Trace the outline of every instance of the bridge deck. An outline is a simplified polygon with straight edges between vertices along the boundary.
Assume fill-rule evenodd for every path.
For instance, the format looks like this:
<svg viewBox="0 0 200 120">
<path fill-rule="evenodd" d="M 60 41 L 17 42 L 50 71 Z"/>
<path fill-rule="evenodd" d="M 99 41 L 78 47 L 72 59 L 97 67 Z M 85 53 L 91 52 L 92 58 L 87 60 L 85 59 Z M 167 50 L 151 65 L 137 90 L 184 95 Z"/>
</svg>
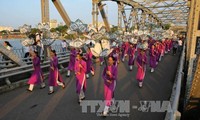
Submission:
<svg viewBox="0 0 200 120">
<path fill-rule="evenodd" d="M 74 120 L 103 119 L 102 117 L 98 117 L 95 113 L 81 113 L 82 108 L 80 106 L 77 102 L 77 95 L 75 92 L 75 79 L 74 75 L 67 79 L 63 73 L 63 76 L 67 85 L 64 90 L 58 87 L 53 95 L 48 95 L 48 87 L 42 90 L 36 87 L 32 93 L 26 91 L 27 86 L 0 95 L 0 119 L 3 120 L 65 120 Z M 163 60 L 159 64 L 154 73 L 150 73 L 149 67 L 147 67 L 147 70 L 143 88 L 139 88 L 136 79 L 135 81 L 136 71 L 136 66 L 131 73 L 128 69 L 127 60 L 124 65 L 124 63 L 120 63 L 119 68 L 118 79 L 115 94 L 115 100 L 130 100 L 131 106 L 130 117 L 108 117 L 105 119 L 116 119 L 147 120 L 163 120 L 165 116 L 165 113 L 141 112 L 136 109 L 132 109 L 132 105 L 133 106 L 141 107 L 139 101 L 147 100 L 153 100 L 157 101 L 169 100 L 178 64 L 179 55 L 173 56 L 170 54 L 164 56 Z M 86 100 L 103 100 L 103 81 L 101 78 L 101 74 L 103 67 L 96 63 L 95 68 L 96 72 L 95 76 L 87 80 L 87 85 Z"/>
</svg>

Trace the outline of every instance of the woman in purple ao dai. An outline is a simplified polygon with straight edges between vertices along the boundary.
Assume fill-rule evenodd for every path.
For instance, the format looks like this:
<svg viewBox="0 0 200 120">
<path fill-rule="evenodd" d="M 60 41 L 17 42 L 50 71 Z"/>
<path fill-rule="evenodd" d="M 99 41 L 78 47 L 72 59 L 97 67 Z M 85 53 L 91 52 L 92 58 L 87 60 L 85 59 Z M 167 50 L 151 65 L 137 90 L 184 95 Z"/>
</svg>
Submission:
<svg viewBox="0 0 200 120">
<path fill-rule="evenodd" d="M 153 45 L 152 45 L 150 50 L 149 48 L 149 53 L 150 57 L 149 62 L 151 70 L 151 72 L 154 72 L 155 67 L 156 69 L 157 63 L 156 65 L 157 60 L 155 46 Z"/>
<path fill-rule="evenodd" d="M 135 57 L 136 45 L 130 44 L 129 50 L 128 51 L 129 59 L 128 63 L 129 67 L 129 70 L 132 71 L 135 59 Z"/>
<path fill-rule="evenodd" d="M 77 54 L 77 50 L 75 48 L 71 48 L 70 55 L 70 59 L 68 67 L 67 77 L 71 76 L 70 75 L 70 72 L 74 70 L 75 60 Z"/>
<path fill-rule="evenodd" d="M 75 66 L 74 70 L 75 68 L 76 82 L 76 91 L 79 97 L 79 103 L 85 98 L 86 84 L 86 73 L 87 67 L 86 63 L 82 58 L 82 54 L 77 54 L 76 60 L 75 62 Z"/>
<path fill-rule="evenodd" d="M 41 84 L 41 89 L 45 87 L 45 86 L 42 75 L 42 71 L 40 65 L 40 57 L 39 57 L 37 52 L 35 51 L 30 53 L 31 55 L 31 56 L 33 63 L 33 68 L 34 70 L 31 76 L 28 81 L 29 87 L 27 90 L 31 92 L 33 91 L 34 85 L 39 84 Z"/>
<path fill-rule="evenodd" d="M 51 56 L 50 61 L 50 71 L 48 80 L 49 84 L 49 93 L 47 94 L 51 94 L 54 93 L 53 87 L 55 86 L 59 86 L 58 85 L 62 87 L 64 90 L 65 86 L 65 85 L 63 81 L 62 77 L 59 72 L 58 65 L 58 59 L 56 55 L 56 51 L 54 50 L 53 49 L 50 53 Z"/>
<path fill-rule="evenodd" d="M 89 47 L 85 56 L 86 63 L 87 65 L 86 78 L 89 78 L 89 74 L 90 72 L 93 76 L 94 74 L 94 68 L 92 62 L 92 56 L 93 56 L 90 48 Z"/>
<path fill-rule="evenodd" d="M 116 65 L 114 65 L 114 57 L 109 57 L 108 60 L 108 66 L 105 67 L 103 71 L 102 77 L 104 80 L 104 91 L 105 107 L 103 112 L 103 116 L 106 116 L 108 114 L 110 106 L 113 104 L 114 104 L 114 94 L 116 83 L 117 78 L 118 70 Z"/>
<path fill-rule="evenodd" d="M 139 83 L 139 85 L 140 89 L 143 85 L 143 82 L 145 75 L 146 70 L 147 58 L 146 54 L 144 50 L 140 50 L 140 52 L 137 57 L 136 64 L 137 62 L 137 68 L 138 66 L 136 78 L 137 79 Z"/>
</svg>

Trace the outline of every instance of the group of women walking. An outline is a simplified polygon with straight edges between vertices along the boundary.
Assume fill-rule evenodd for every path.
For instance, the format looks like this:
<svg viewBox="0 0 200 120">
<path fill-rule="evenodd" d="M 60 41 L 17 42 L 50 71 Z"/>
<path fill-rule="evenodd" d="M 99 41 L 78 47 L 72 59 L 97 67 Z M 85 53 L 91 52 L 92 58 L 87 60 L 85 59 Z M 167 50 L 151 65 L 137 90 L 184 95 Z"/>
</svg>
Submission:
<svg viewBox="0 0 200 120">
<path fill-rule="evenodd" d="M 53 49 L 50 53 L 50 68 L 49 72 L 50 70 L 48 81 L 49 89 L 49 93 L 47 94 L 51 94 L 54 93 L 54 89 L 53 88 L 54 86 L 58 86 L 58 85 L 62 87 L 63 88 L 65 88 L 65 84 L 62 78 L 62 77 L 59 72 L 58 65 L 58 59 L 56 53 L 55 49 L 54 51 Z M 41 84 L 41 89 L 45 88 L 45 86 L 43 74 L 41 69 L 40 62 L 41 61 L 40 56 L 39 56 L 37 51 L 34 51 L 30 52 L 33 63 L 33 69 L 34 69 L 32 74 L 28 82 L 28 84 L 30 84 L 28 89 L 27 90 L 31 92 L 33 91 L 34 85 L 39 84 Z"/>
<path fill-rule="evenodd" d="M 114 47 L 112 52 L 107 56 L 107 63 L 104 67 L 102 75 L 102 79 L 104 80 L 104 94 L 105 106 L 103 114 L 105 116 L 107 115 L 112 104 L 114 104 L 114 93 L 117 81 L 118 71 L 118 64 L 121 62 L 125 63 L 128 56 L 128 61 L 127 63 L 129 67 L 128 70 L 131 71 L 133 70 L 133 66 L 136 65 L 137 67 L 137 73 L 135 77 L 138 82 L 138 87 L 142 88 L 148 63 L 150 67 L 150 72 L 154 72 L 158 64 L 162 59 L 163 56 L 169 52 L 173 47 L 173 42 L 176 42 L 171 39 L 155 40 L 153 38 L 149 38 L 149 40 L 145 41 L 141 39 L 136 43 L 129 42 L 125 42 L 120 46 Z M 81 102 L 85 99 L 86 85 L 86 79 L 95 74 L 92 59 L 93 54 L 89 47 L 85 55 L 78 49 L 72 48 L 70 50 L 70 58 L 68 66 L 67 75 L 68 78 L 71 74 L 71 73 L 75 73 L 76 79 L 76 92 L 78 95 L 78 101 Z M 65 89 L 65 84 L 63 81 L 62 77 L 59 72 L 58 67 L 58 59 L 56 55 L 56 51 L 52 49 L 51 53 L 50 64 L 50 71 L 48 80 L 49 90 L 49 94 L 55 93 L 53 87 L 58 85 Z M 31 52 L 34 70 L 28 82 L 29 86 L 28 91 L 33 91 L 34 85 L 37 84 L 41 84 L 41 88 L 45 87 L 42 71 L 40 65 L 40 57 L 38 56 L 36 51 Z M 139 46 L 147 42 L 147 48 L 143 48 Z M 100 57 L 101 66 L 104 61 L 103 57 Z"/>
</svg>

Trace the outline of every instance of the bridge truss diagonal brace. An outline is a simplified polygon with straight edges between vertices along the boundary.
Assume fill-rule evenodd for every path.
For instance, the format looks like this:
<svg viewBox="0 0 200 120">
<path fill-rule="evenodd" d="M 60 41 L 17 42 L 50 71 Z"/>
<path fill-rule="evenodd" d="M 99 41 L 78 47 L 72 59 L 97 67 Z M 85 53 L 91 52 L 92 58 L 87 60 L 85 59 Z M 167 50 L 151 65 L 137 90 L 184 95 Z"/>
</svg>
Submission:
<svg viewBox="0 0 200 120">
<path fill-rule="evenodd" d="M 118 26 L 121 30 L 122 28 L 122 20 L 123 18 L 122 11 L 124 8 L 124 6 L 119 2 L 117 2 L 118 8 Z"/>
<path fill-rule="evenodd" d="M 99 2 L 106 1 L 121 2 L 124 4 L 129 5 L 135 8 L 142 10 L 147 14 L 152 16 L 153 20 L 154 18 L 156 22 L 161 26 L 163 26 L 163 24 L 161 20 L 160 20 L 156 14 L 155 14 L 149 9 L 142 5 L 137 2 L 130 0 L 99 0 Z"/>
<path fill-rule="evenodd" d="M 118 12 L 122 12 L 121 13 L 123 20 L 125 28 L 126 33 L 128 29 L 128 23 L 126 15 L 124 8 L 124 4 L 121 2 L 117 2 L 118 6 L 120 11 Z"/>
<path fill-rule="evenodd" d="M 70 27 L 71 21 L 68 15 L 60 1 L 61 0 L 52 0 L 53 3 L 61 16 L 64 21 L 68 27 Z"/>
<path fill-rule="evenodd" d="M 106 31 L 108 32 L 112 31 L 110 29 L 110 27 L 107 16 L 106 15 L 105 11 L 101 2 L 99 2 L 98 5 L 99 10 L 101 14 L 103 20 L 106 28 Z"/>
<path fill-rule="evenodd" d="M 133 7 L 132 7 L 128 20 L 127 19 L 124 7 L 124 4 L 121 2 L 117 2 L 118 6 L 119 13 L 120 11 L 123 18 L 125 29 L 126 33 L 130 28 L 131 22 L 133 18 L 133 15 L 135 15 L 134 12 L 135 12 Z"/>
</svg>

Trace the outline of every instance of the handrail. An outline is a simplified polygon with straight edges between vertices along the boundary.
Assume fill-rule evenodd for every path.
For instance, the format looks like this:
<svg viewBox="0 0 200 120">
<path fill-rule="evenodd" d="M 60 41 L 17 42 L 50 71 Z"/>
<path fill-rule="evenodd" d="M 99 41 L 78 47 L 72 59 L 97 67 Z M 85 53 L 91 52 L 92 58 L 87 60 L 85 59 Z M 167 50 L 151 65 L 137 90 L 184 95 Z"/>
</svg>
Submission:
<svg viewBox="0 0 200 120">
<path fill-rule="evenodd" d="M 27 65 L 16 67 L 13 68 L 0 70 L 0 74 L 7 72 L 9 72 L 15 70 L 22 69 L 30 67 L 32 67 L 32 64 L 28 64 L 30 65 Z M 69 58 L 70 54 L 71 53 L 67 53 L 69 54 L 63 55 L 58 56 L 59 59 L 57 60 L 61 61 Z M 49 59 L 48 61 L 45 61 L 41 64 L 46 64 L 50 63 Z M 85 53 L 82 54 L 85 55 Z M 63 56 L 65 57 L 60 57 Z"/>
<path fill-rule="evenodd" d="M 181 90 L 181 86 L 183 73 L 183 69 L 185 58 L 185 45 L 184 43 L 183 48 L 180 60 L 179 61 L 179 68 L 177 72 L 177 76 L 176 80 L 177 79 L 174 84 L 173 89 L 176 89 L 172 91 L 171 97 L 170 99 L 172 107 L 170 108 L 172 108 L 172 112 L 167 112 L 166 117 L 165 115 L 165 120 L 176 120 L 176 113 L 178 110 L 179 101 Z"/>
<path fill-rule="evenodd" d="M 0 76 L 0 79 L 6 78 L 12 76 L 17 75 L 23 73 L 29 72 L 33 71 L 33 68 L 31 68 L 21 71 L 13 73 L 11 73 Z M 51 66 L 48 64 L 40 67 L 42 68 L 40 69 L 45 68 Z M 66 59 L 66 61 L 63 61 L 58 64 L 61 64 L 69 61 L 69 59 Z"/>
<path fill-rule="evenodd" d="M 10 85 L 9 77 L 17 75 L 24 73 L 30 72 L 33 71 L 32 64 L 28 65 L 22 66 L 21 67 L 17 67 L 9 69 L 1 70 L 0 73 L 1 76 L 0 77 L 1 80 L 5 79 L 7 81 L 6 83 L 8 82 Z M 65 55 L 67 57 L 62 57 L 57 60 L 59 61 L 58 64 L 62 66 L 60 66 L 63 70 L 63 68 L 62 64 L 65 63 L 69 62 L 70 60 L 70 54 L 67 54 L 67 56 Z M 50 65 L 50 63 L 49 65 L 50 61 L 46 61 L 41 65 L 41 69 L 49 67 Z M 86 54 L 84 53 L 83 53 L 84 55 Z"/>
<path fill-rule="evenodd" d="M 62 60 L 64 58 L 69 56 L 71 54 L 68 52 L 60 52 L 62 53 L 58 53 L 57 57 L 59 57 L 57 58 Z M 19 67 L 15 67 L 17 66 L 15 64 L 11 66 L 5 66 L 5 69 L 6 68 L 10 68 L 6 70 L 8 71 L 16 68 L 17 68 Z M 32 63 L 32 61 L 27 61 L 24 63 L 29 64 L 27 63 Z M 21 67 L 22 67 L 22 68 L 26 66 L 27 66 L 29 65 L 26 65 L 22 66 L 18 66 Z M 1 66 L 0 64 L 0 68 L 2 68 L 2 66 L 4 67 L 2 64 Z M 7 62 L 7 61 L 4 63 L 9 63 L 11 62 Z M 2 71 L 4 70 L 0 70 L 0 74 Z M 46 61 L 43 62 L 43 63 L 44 64 Z M 29 59 L 31 58 L 26 58 Z M 23 58 L 22 60 L 24 60 Z M 41 60 L 43 60 L 42 58 Z M 64 55 L 63 56 L 63 54 L 64 54 Z M 1 64 L 1 61 L 0 63 Z M 13 67 L 13 68 L 12 69 L 12 67 Z"/>
<path fill-rule="evenodd" d="M 32 63 L 32 60 L 29 60 L 32 58 L 29 57 L 27 58 L 22 58 L 22 60 L 26 63 Z M 0 64 L 12 63 L 12 61 L 10 60 L 6 60 L 8 61 L 2 61 L 4 62 L 0 61 Z M 56 57 L 61 58 L 68 56 L 70 55 L 68 54 L 64 55 L 60 55 Z M 44 60 L 42 57 L 41 60 Z M 28 61 L 25 61 L 26 60 Z"/>
<path fill-rule="evenodd" d="M 1 75 L 3 73 L 12 71 L 26 68 L 34 66 L 31 64 L 30 65 L 20 66 L 21 67 L 16 67 L 9 69 L 1 70 L 0 73 Z M 69 55 L 67 56 L 59 59 L 57 60 L 62 61 L 66 59 L 69 59 Z M 41 64 L 47 64 L 51 62 L 49 61 L 50 60 L 46 61 L 43 63 Z"/>
<path fill-rule="evenodd" d="M 13 52 L 19 56 L 20 57 L 24 56 L 25 55 L 24 51 L 24 47 L 23 46 L 20 48 L 15 48 L 14 47 Z M 59 44 L 53 44 L 55 45 L 50 46 L 58 52 L 59 51 L 61 51 L 61 45 Z"/>
<path fill-rule="evenodd" d="M 62 57 L 70 54 L 70 52 L 61 52 L 57 53 L 57 55 L 58 57 Z M 0 64 L 3 64 L 13 62 L 11 60 L 8 60 L 4 61 L 0 61 Z M 25 58 L 20 58 L 23 60 L 29 60 L 31 58 L 29 57 Z M 39 56 L 43 59 L 44 55 Z M 64 54 L 66 55 L 63 55 Z"/>
</svg>

